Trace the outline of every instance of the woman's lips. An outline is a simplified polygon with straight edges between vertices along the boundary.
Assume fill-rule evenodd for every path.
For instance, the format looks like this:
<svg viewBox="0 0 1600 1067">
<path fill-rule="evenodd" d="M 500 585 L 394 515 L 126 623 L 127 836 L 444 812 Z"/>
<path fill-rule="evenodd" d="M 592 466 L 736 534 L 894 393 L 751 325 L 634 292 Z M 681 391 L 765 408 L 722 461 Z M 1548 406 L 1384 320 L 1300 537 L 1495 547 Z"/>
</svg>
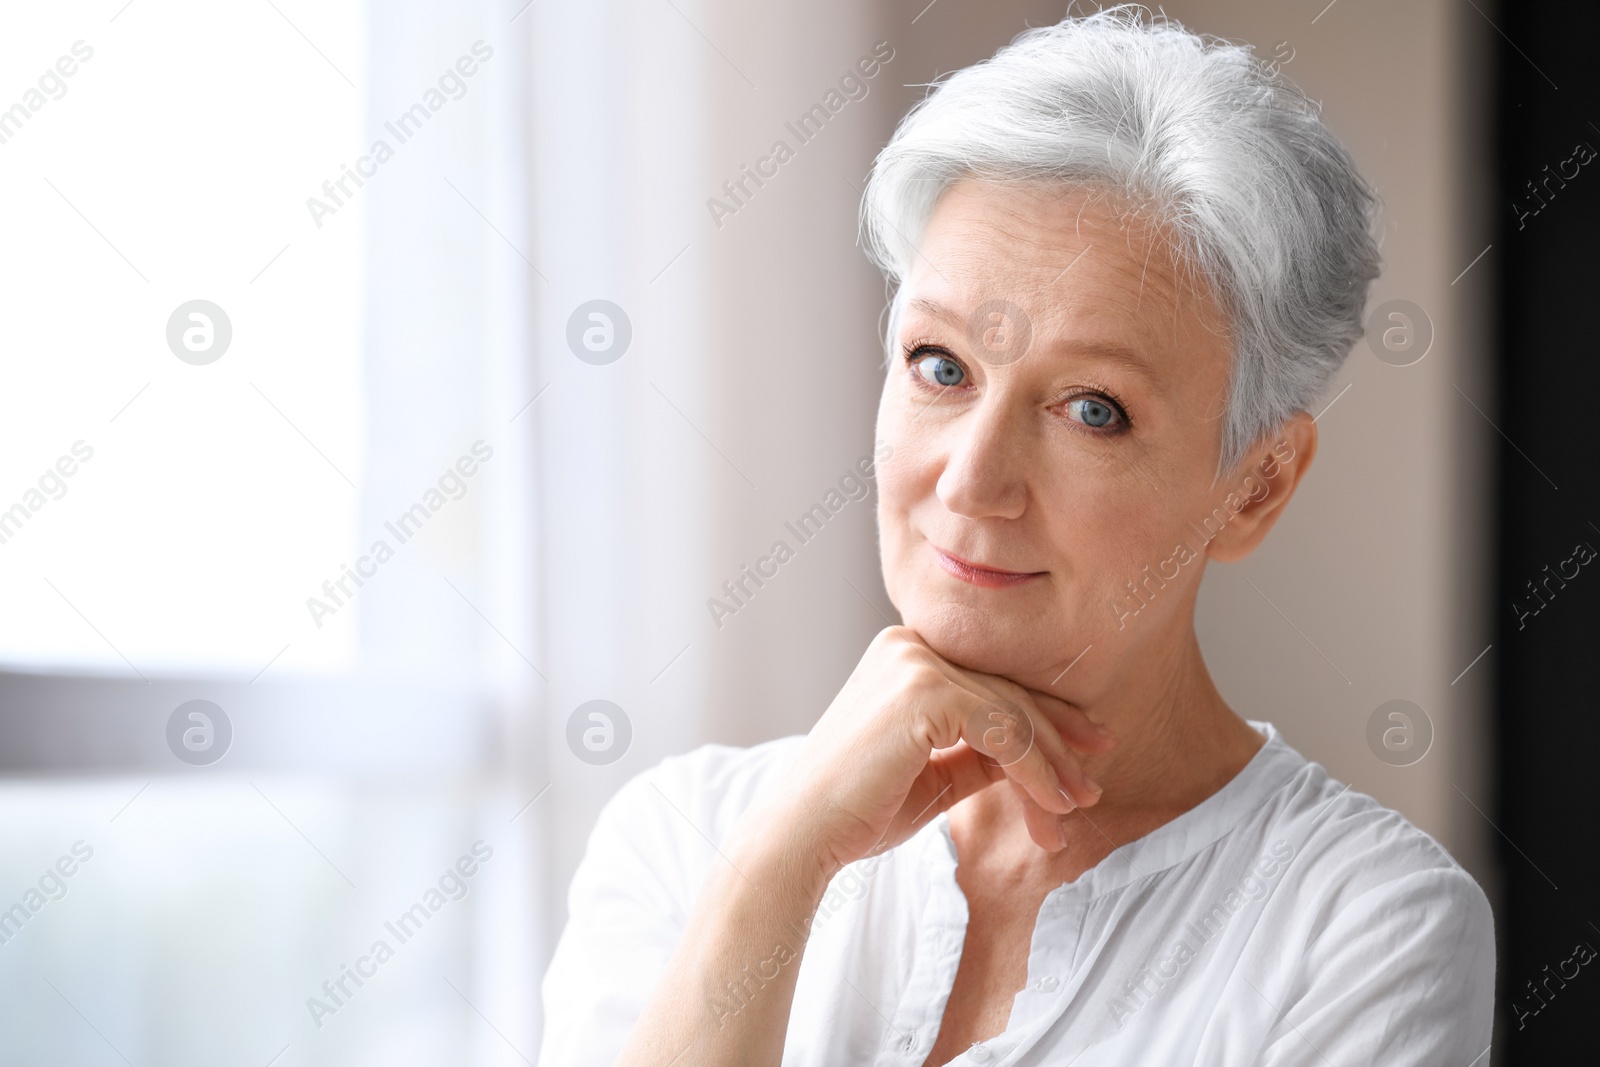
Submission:
<svg viewBox="0 0 1600 1067">
<path fill-rule="evenodd" d="M 1049 572 L 1033 572 L 1029 573 L 1000 570 L 979 565 L 952 555 L 930 544 L 942 568 L 958 579 L 980 587 L 989 588 L 1008 588 L 1039 579 Z"/>
</svg>

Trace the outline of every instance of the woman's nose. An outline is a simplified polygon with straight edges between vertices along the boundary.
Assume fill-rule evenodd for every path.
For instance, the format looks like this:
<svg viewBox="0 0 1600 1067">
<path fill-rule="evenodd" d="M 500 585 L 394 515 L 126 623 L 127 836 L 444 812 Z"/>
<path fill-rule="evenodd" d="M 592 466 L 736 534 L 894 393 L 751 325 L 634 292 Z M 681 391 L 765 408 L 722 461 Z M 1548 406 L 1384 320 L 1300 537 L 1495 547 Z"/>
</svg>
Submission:
<svg viewBox="0 0 1600 1067">
<path fill-rule="evenodd" d="M 950 442 L 936 488 L 940 500 L 950 511 L 968 518 L 1018 518 L 1023 513 L 1027 501 L 1025 428 L 1019 418 L 997 406 L 989 410 L 980 409 L 945 426 Z"/>
</svg>

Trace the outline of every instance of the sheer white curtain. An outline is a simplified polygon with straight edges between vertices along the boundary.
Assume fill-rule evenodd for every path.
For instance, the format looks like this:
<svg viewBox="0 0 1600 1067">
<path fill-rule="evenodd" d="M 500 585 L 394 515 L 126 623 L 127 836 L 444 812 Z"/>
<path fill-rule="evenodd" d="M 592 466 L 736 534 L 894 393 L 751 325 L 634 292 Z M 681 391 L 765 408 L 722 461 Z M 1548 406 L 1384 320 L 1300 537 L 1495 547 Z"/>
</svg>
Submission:
<svg viewBox="0 0 1600 1067">
<path fill-rule="evenodd" d="M 548 677 L 544 741 L 556 786 L 547 801 L 552 934 L 564 918 L 563 893 L 599 808 L 627 778 L 669 755 L 712 741 L 744 745 L 810 727 L 889 611 L 877 573 L 872 498 L 851 505 L 734 619 L 719 627 L 707 603 L 783 534 L 783 523 L 814 505 L 872 445 L 872 419 L 881 364 L 875 328 L 883 287 L 856 244 L 856 191 L 882 135 L 898 74 L 885 65 L 866 94 L 838 110 L 822 135 L 801 147 L 784 125 L 822 100 L 882 37 L 877 5 L 739 5 L 712 0 L 541 2 L 527 10 L 533 42 L 532 183 L 539 399 L 530 411 L 539 486 L 540 623 Z M 572 754 L 568 730 L 574 710 L 594 699 L 617 704 L 632 726 L 628 751 L 613 763 L 595 766 Z M 593 363 L 574 352 L 568 329 L 599 299 L 621 307 L 632 329 L 628 348 L 615 362 Z M 799 151 L 761 187 L 742 175 L 781 137 Z M 748 198 L 732 218 L 708 208 L 728 180 L 744 180 Z"/>
<path fill-rule="evenodd" d="M 667 756 L 712 741 L 745 745 L 811 726 L 889 609 L 877 574 L 872 498 L 852 504 L 736 617 L 719 627 L 707 603 L 783 535 L 783 524 L 816 503 L 872 445 L 872 419 L 882 360 L 875 331 L 883 286 L 857 246 L 855 216 L 859 185 L 884 131 L 902 75 L 888 64 L 803 147 L 785 125 L 824 99 L 883 36 L 878 5 L 739 5 L 712 0 L 538 4 L 528 10 L 533 36 L 533 183 L 540 400 L 533 407 L 540 502 L 541 624 L 550 667 L 545 740 L 552 762 L 550 885 L 563 891 L 598 811 L 626 778 Z M 573 710 L 595 698 L 617 703 L 632 723 L 631 748 L 616 763 L 594 767 L 571 755 L 566 734 Z M 632 323 L 631 345 L 616 362 L 593 366 L 573 353 L 566 336 L 573 313 L 595 299 L 620 305 Z M 759 187 L 743 174 L 786 139 L 795 155 Z M 743 181 L 746 194 L 733 217 L 709 208 L 728 180 Z M 565 913 L 555 900 L 552 932 Z"/>
<path fill-rule="evenodd" d="M 540 809 L 551 831 L 549 886 L 562 894 L 598 808 L 627 777 L 704 737 L 706 648 L 699 620 L 707 567 L 706 529 L 715 519 L 707 482 L 719 476 L 706 349 L 706 239 L 698 216 L 704 185 L 706 43 L 690 23 L 700 15 L 694 4 L 595 2 L 576 4 L 539 2 L 524 14 L 533 41 L 531 182 L 537 382 L 526 395 L 538 397 L 520 420 L 529 427 L 537 471 L 539 598 L 545 720 L 542 740 L 556 788 Z M 613 703 L 611 749 L 580 760 L 568 742 L 569 720 L 578 707 L 596 699 Z M 609 351 L 589 352 L 581 336 L 592 328 L 597 345 L 609 331 Z M 547 918 L 553 930 L 565 916 L 559 902 Z"/>
</svg>

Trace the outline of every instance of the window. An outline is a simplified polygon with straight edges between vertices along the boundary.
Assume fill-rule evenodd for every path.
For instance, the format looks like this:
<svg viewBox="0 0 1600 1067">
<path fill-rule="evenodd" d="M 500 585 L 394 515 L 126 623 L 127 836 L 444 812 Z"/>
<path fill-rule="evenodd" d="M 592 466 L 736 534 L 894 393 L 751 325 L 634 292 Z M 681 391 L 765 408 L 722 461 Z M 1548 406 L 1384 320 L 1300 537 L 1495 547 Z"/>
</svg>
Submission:
<svg viewBox="0 0 1600 1067">
<path fill-rule="evenodd" d="M 0 758 L 0 922 L 0 1031 L 24 1061 L 192 1063 L 515 1062 L 536 1052 L 541 886 L 536 848 L 542 768 L 513 765 L 504 741 L 538 712 L 525 424 L 513 416 L 528 397 L 524 177 L 525 26 L 491 3 L 163 5 L 137 1 L 96 13 L 36 6 L 1 15 L 0 184 L 10 203 L 1 268 L 8 332 L 0 416 Z M 220 708 L 230 738 L 221 761 L 188 767 L 169 745 L 168 721 L 192 699 Z"/>
</svg>

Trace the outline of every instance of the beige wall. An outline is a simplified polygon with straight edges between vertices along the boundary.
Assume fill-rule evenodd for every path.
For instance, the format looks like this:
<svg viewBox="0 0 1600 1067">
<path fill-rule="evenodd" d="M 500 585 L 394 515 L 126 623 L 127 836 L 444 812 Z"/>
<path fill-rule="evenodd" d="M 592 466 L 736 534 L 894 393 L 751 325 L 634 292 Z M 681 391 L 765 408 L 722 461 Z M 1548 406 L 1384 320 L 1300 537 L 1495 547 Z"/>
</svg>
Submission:
<svg viewBox="0 0 1600 1067">
<path fill-rule="evenodd" d="M 1293 55 L 1284 70 L 1312 95 L 1385 201 L 1384 268 L 1371 304 L 1399 296 L 1428 310 L 1437 334 L 1429 356 L 1408 369 L 1384 365 L 1360 344 L 1327 395 L 1351 387 L 1320 421 L 1321 450 L 1305 485 L 1263 549 L 1242 565 L 1212 568 L 1201 594 L 1199 632 L 1215 677 L 1236 711 L 1275 722 L 1294 746 L 1436 835 L 1493 891 L 1486 822 L 1462 797 L 1489 811 L 1483 739 L 1493 652 L 1453 685 L 1452 680 L 1490 641 L 1481 606 L 1487 577 L 1486 445 L 1493 431 L 1458 395 L 1483 396 L 1489 256 L 1452 287 L 1452 280 L 1488 242 L 1477 180 L 1485 111 L 1467 79 L 1486 28 L 1470 9 L 1436 0 L 1398 4 L 1345 0 L 1326 10 L 1265 0 L 1168 0 L 1165 11 L 1195 30 L 1252 42 L 1262 54 Z M 851 105 L 710 240 L 710 372 L 717 386 L 714 440 L 746 460 L 757 489 L 723 478 L 711 490 L 718 522 L 707 551 L 715 584 L 755 558 L 858 457 L 868 452 L 879 376 L 878 319 L 885 290 L 855 243 L 858 188 L 874 154 L 928 79 L 986 56 L 1022 29 L 1060 18 L 1061 4 L 886 0 L 874 4 L 716 5 L 706 32 L 743 65 L 760 89 L 710 95 L 710 188 L 765 151 L 784 123 L 817 100 L 853 60 L 883 38 L 897 51 L 866 100 Z M 872 508 L 854 504 L 708 643 L 709 738 L 743 744 L 809 728 L 890 611 L 877 571 Z M 1422 705 L 1436 728 L 1433 749 L 1415 766 L 1390 768 L 1368 751 L 1364 728 L 1373 709 L 1393 697 Z"/>
</svg>

